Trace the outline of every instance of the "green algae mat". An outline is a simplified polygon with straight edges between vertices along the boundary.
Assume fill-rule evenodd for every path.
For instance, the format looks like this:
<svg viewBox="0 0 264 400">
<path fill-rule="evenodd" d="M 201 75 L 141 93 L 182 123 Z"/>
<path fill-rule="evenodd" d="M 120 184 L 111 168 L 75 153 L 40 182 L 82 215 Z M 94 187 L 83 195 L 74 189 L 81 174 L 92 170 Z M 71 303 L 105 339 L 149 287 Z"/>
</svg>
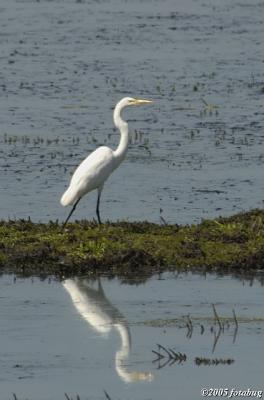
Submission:
<svg viewBox="0 0 264 400">
<path fill-rule="evenodd" d="M 98 275 L 106 274 L 112 276 L 129 277 L 129 275 L 148 276 L 156 272 L 185 269 L 228 272 L 233 271 L 247 271 L 264 269 L 264 210 L 253 210 L 229 217 L 203 221 L 197 225 L 180 226 L 176 225 L 162 225 L 146 222 L 128 222 L 106 223 L 98 226 L 95 222 L 81 221 L 69 223 L 64 230 L 61 224 L 52 222 L 45 224 L 22 220 L 16 221 L 0 222 L 0 267 L 2 273 L 9 272 L 27 275 L 48 275 L 67 276 L 79 274 Z"/>
</svg>

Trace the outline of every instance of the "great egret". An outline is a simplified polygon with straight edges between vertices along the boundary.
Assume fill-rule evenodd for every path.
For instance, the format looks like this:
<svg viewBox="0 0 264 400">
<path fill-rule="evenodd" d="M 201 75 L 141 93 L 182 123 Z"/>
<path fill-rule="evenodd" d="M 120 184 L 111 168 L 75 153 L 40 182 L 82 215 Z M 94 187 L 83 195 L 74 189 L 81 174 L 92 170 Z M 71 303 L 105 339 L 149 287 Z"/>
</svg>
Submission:
<svg viewBox="0 0 264 400">
<path fill-rule="evenodd" d="M 78 166 L 71 179 L 69 187 L 62 196 L 60 201 L 63 206 L 73 205 L 72 209 L 63 225 L 65 226 L 82 197 L 87 193 L 93 190 L 97 189 L 98 193 L 96 211 L 99 225 L 101 222 L 100 213 L 99 209 L 101 193 L 103 188 L 104 183 L 112 172 L 118 167 L 125 157 L 128 147 L 128 138 L 129 140 L 128 126 L 127 122 L 122 119 L 121 113 L 124 108 L 131 105 L 139 105 L 151 103 L 153 101 L 127 97 L 125 97 L 116 104 L 113 115 L 114 124 L 119 130 L 121 135 L 119 144 L 116 150 L 113 150 L 106 146 L 101 146 L 94 151 Z"/>
<path fill-rule="evenodd" d="M 150 381 L 154 378 L 150 372 L 130 371 L 127 367 L 131 349 L 131 336 L 129 326 L 124 317 L 116 307 L 115 308 L 105 295 L 100 279 L 98 282 L 98 289 L 91 287 L 88 280 L 84 278 L 67 279 L 62 283 L 64 287 L 69 294 L 76 309 L 88 324 L 92 328 L 98 333 L 107 336 L 114 327 L 118 333 L 121 340 L 121 347 L 116 351 L 115 358 L 115 367 L 118 374 L 122 380 L 126 382 L 146 381 Z"/>
</svg>

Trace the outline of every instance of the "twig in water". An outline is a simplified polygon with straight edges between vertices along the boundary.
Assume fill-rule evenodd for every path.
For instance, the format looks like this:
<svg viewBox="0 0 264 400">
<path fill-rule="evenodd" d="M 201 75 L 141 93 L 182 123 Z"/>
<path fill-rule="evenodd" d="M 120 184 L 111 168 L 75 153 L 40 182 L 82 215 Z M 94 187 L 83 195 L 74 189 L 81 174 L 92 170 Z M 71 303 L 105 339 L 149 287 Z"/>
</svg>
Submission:
<svg viewBox="0 0 264 400">
<path fill-rule="evenodd" d="M 163 361 L 163 365 L 160 361 L 159 359 L 158 362 L 158 368 L 156 369 L 161 369 L 163 368 L 167 365 L 172 365 L 169 363 L 173 362 L 173 360 L 171 361 L 168 357 L 164 363 Z"/>
<path fill-rule="evenodd" d="M 193 325 L 189 315 L 187 315 L 187 321 L 188 321 L 186 325 L 187 325 L 188 332 L 187 333 L 187 337 L 190 339 L 192 337 L 193 329 Z"/>
<path fill-rule="evenodd" d="M 222 332 L 223 328 L 223 327 L 221 323 L 218 315 L 216 311 L 215 305 L 213 303 L 212 305 L 215 317 L 218 323 L 219 328 Z"/>
<path fill-rule="evenodd" d="M 13 393 L 14 400 L 18 400 L 16 395 L 17 394 Z"/>
<path fill-rule="evenodd" d="M 233 339 L 233 343 L 235 343 L 236 338 L 238 330 L 238 323 L 235 311 L 233 308 L 232 312 L 233 310 L 233 315 L 235 323 L 235 329 Z"/>
<path fill-rule="evenodd" d="M 219 328 L 217 334 L 217 336 L 215 332 L 214 333 L 214 341 L 212 351 L 212 353 L 214 353 L 216 346 L 222 331 L 221 328 Z"/>
<path fill-rule="evenodd" d="M 107 399 L 110 400 L 111 400 L 111 399 L 107 392 L 106 391 L 105 389 L 104 392 L 104 393 Z"/>
<path fill-rule="evenodd" d="M 164 350 L 167 355 L 168 355 L 169 359 L 172 359 L 173 358 L 170 352 L 163 346 L 159 344 L 157 344 L 159 348 L 160 350 L 160 348 Z"/>
<path fill-rule="evenodd" d="M 152 361 L 155 362 L 165 357 L 166 356 L 164 356 L 156 351 L 154 350 L 152 350 L 153 353 L 157 355 L 158 358 Z"/>
<path fill-rule="evenodd" d="M 179 365 L 187 360 L 187 355 L 179 352 L 177 354 L 173 349 L 169 348 L 167 349 L 163 346 L 159 344 L 157 344 L 159 350 L 157 351 L 152 350 L 152 352 L 158 356 L 159 357 L 152 362 L 158 362 L 158 369 L 164 368 L 167 365 L 171 366 L 172 365 L 177 362 Z M 165 355 L 161 354 L 160 350 L 162 350 L 165 352 Z M 163 360 L 163 363 L 161 363 L 161 360 Z"/>
<path fill-rule="evenodd" d="M 232 312 L 233 310 L 233 315 L 236 327 L 237 330 L 238 327 L 238 323 L 235 311 L 233 308 Z"/>
<path fill-rule="evenodd" d="M 187 360 L 187 358 L 186 354 L 181 353 L 179 352 L 177 353 L 170 348 L 169 350 L 172 352 L 174 357 L 175 357 L 175 361 L 173 362 L 178 361 L 179 364 L 182 363 L 182 362 Z"/>
<path fill-rule="evenodd" d="M 69 397 L 67 393 L 64 393 L 67 400 L 74 400 L 74 399 Z M 76 400 L 80 400 L 80 396 L 78 395 L 76 395 Z"/>
<path fill-rule="evenodd" d="M 186 355 L 184 355 L 181 353 L 177 353 L 170 348 L 169 347 L 169 351 L 173 354 L 174 360 L 173 358 L 169 365 L 171 366 L 172 365 L 177 362 L 180 364 L 184 361 L 186 361 Z"/>
</svg>

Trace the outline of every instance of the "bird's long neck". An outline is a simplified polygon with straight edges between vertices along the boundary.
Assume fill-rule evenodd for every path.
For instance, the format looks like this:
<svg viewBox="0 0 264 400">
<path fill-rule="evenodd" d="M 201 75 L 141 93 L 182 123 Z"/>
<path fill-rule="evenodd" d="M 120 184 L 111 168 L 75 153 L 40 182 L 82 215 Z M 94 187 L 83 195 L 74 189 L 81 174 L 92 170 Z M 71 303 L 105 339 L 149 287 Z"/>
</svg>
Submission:
<svg viewBox="0 0 264 400">
<path fill-rule="evenodd" d="M 115 126 L 119 129 L 121 135 L 119 144 L 117 148 L 114 152 L 115 157 L 117 162 L 117 166 L 121 163 L 125 156 L 128 148 L 129 137 L 128 130 L 128 126 L 127 122 L 123 120 L 121 116 L 121 112 L 123 107 L 121 105 L 117 104 L 114 111 L 113 118 Z"/>
</svg>

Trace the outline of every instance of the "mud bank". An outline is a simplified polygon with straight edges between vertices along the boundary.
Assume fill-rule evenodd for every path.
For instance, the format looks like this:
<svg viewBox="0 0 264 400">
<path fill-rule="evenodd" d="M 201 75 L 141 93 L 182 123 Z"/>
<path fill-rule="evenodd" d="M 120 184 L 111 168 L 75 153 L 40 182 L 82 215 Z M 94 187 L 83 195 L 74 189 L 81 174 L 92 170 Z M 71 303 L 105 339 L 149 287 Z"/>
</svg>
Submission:
<svg viewBox="0 0 264 400">
<path fill-rule="evenodd" d="M 0 263 L 1 272 L 10 272 L 26 275 L 45 275 L 67 276 L 79 274 L 98 275 L 106 274 L 112 276 L 126 277 L 138 275 L 141 279 L 160 271 L 184 269 L 231 272 L 247 271 L 264 269 L 264 210 L 253 210 L 229 217 L 203 221 L 197 225 L 184 226 L 172 225 L 159 225 L 147 222 L 127 222 L 107 223 L 100 226 L 93 222 L 81 221 L 70 223 L 63 231 L 62 224 L 51 222 L 47 224 L 22 220 L 16 221 L 0 222 Z"/>
</svg>

